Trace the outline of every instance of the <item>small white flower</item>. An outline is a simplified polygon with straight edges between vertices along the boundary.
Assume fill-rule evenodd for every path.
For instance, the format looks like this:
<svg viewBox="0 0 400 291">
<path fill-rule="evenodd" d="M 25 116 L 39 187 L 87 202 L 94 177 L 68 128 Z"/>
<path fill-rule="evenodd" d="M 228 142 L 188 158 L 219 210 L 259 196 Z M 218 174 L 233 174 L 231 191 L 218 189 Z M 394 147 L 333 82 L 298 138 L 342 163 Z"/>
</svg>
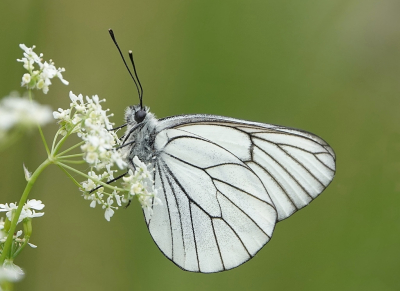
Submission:
<svg viewBox="0 0 400 291">
<path fill-rule="evenodd" d="M 41 58 L 43 55 L 44 54 L 40 54 L 39 57 L 33 50 L 36 46 L 33 45 L 32 48 L 27 47 L 25 44 L 21 44 L 19 45 L 22 50 L 24 50 L 24 58 L 30 60 L 30 61 L 38 63 L 38 64 L 41 63 Z"/>
<path fill-rule="evenodd" d="M 22 78 L 22 82 L 23 86 L 28 85 L 30 83 L 31 79 L 31 75 L 27 73 L 25 73 Z"/>
<path fill-rule="evenodd" d="M 115 198 L 118 206 L 122 206 L 121 201 L 121 196 L 116 193 L 118 192 L 114 190 L 113 193 L 113 195 Z"/>
<path fill-rule="evenodd" d="M 21 217 L 26 218 L 31 218 L 40 217 L 44 215 L 44 212 L 35 212 L 35 210 L 42 210 L 45 206 L 42 202 L 41 200 L 31 199 L 33 200 L 28 200 L 23 207 L 23 209 L 21 213 Z"/>
<path fill-rule="evenodd" d="M 110 219 L 114 214 L 114 210 L 112 208 L 108 207 L 107 207 L 105 211 L 105 219 L 108 221 L 110 221 Z"/>
<path fill-rule="evenodd" d="M 7 260 L 6 260 L 3 265 L 4 266 L 0 266 L 0 283 L 7 282 L 16 282 L 23 278 L 24 274 L 24 273 L 20 267 L 12 263 L 14 262 Z"/>
<path fill-rule="evenodd" d="M 122 169 L 126 168 L 127 164 L 125 161 L 125 158 L 123 154 L 119 151 L 112 151 L 111 154 L 111 158 L 112 162 L 116 164 L 120 169 Z"/>
<path fill-rule="evenodd" d="M 57 71 L 56 75 L 64 85 L 68 85 L 70 83 L 64 79 L 61 73 L 64 72 L 65 72 L 65 68 L 59 68 Z"/>
<path fill-rule="evenodd" d="M 148 210 L 151 209 L 152 203 L 152 197 L 148 195 L 139 195 L 139 199 L 138 197 L 140 204 L 141 202 L 142 207 L 148 209 Z"/>
<path fill-rule="evenodd" d="M 30 200 L 28 199 L 24 206 L 24 209 L 30 209 L 41 210 L 46 206 L 41 202 L 43 201 L 34 199 Z"/>
<path fill-rule="evenodd" d="M 43 209 L 45 205 L 39 200 L 31 199 L 33 200 L 28 200 L 23 207 L 19 218 L 18 223 L 20 223 L 23 219 L 28 218 L 42 217 L 45 214 L 42 212 L 35 212 L 35 210 L 41 210 Z M 7 215 L 8 220 L 12 221 L 12 216 L 13 214 L 16 210 L 18 208 L 16 203 L 10 203 L 9 206 L 6 202 L 6 204 L 0 204 L 0 212 L 6 212 L 6 217 Z M 17 232 L 17 236 L 21 235 L 19 234 L 21 233 Z"/>
<path fill-rule="evenodd" d="M 12 213 L 18 208 L 16 203 L 10 203 L 9 206 L 6 202 L 6 204 L 0 204 L 0 212 L 6 212 L 7 219 L 11 221 L 12 219 Z M 22 219 L 21 218 L 18 222 L 22 221 Z"/>
<path fill-rule="evenodd" d="M 110 221 L 110 219 L 113 215 L 114 214 L 114 210 L 111 208 L 116 208 L 112 206 L 113 202 L 112 196 L 109 196 L 107 199 L 107 203 L 103 205 L 103 208 L 105 208 L 105 219 L 108 221 Z"/>
<path fill-rule="evenodd" d="M 95 164 L 98 159 L 98 154 L 95 152 L 88 152 L 86 155 L 86 162 L 90 164 Z"/>
<path fill-rule="evenodd" d="M 90 191 L 96 187 L 96 184 L 92 181 L 94 180 L 88 179 L 88 181 L 82 183 L 82 186 L 85 191 Z"/>
<path fill-rule="evenodd" d="M 43 54 L 37 55 L 33 50 L 35 47 L 30 48 L 23 44 L 20 44 L 20 48 L 24 51 L 22 59 L 17 59 L 18 62 L 22 62 L 24 68 L 30 73 L 25 73 L 22 79 L 21 86 L 31 89 L 38 88 L 36 89 L 42 90 L 45 95 L 49 90 L 49 86 L 52 84 L 50 80 L 57 76 L 63 84 L 67 85 L 70 83 L 63 78 L 62 73 L 65 72 L 65 68 L 56 68 L 52 60 L 43 63 L 42 60 Z M 39 68 L 39 70 L 35 70 L 35 63 Z"/>
<path fill-rule="evenodd" d="M 59 107 L 58 111 L 54 111 L 53 114 L 54 119 L 58 119 L 66 121 L 70 121 L 70 109 L 64 110 L 60 108 Z"/>
<path fill-rule="evenodd" d="M 37 246 L 33 244 L 28 242 L 28 245 L 33 248 L 37 248 Z"/>
</svg>

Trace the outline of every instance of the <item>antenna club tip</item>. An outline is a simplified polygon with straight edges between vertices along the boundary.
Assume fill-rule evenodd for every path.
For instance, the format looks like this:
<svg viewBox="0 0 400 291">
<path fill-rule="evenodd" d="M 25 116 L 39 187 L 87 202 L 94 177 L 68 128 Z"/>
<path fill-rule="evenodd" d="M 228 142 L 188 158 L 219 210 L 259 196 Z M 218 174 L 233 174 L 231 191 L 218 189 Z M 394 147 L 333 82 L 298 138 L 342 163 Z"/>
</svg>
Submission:
<svg viewBox="0 0 400 291">
<path fill-rule="evenodd" d="M 133 53 L 132 50 L 129 50 L 128 53 L 131 54 Z"/>
</svg>

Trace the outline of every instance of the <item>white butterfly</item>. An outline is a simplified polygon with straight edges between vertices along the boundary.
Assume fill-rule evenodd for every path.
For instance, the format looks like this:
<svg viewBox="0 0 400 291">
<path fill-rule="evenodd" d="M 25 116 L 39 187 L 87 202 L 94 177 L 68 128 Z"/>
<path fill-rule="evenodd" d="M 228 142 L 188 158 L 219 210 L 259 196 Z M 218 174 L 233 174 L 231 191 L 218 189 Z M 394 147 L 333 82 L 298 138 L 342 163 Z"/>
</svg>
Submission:
<svg viewBox="0 0 400 291">
<path fill-rule="evenodd" d="M 169 117 L 157 120 L 149 110 L 141 105 L 129 106 L 125 115 L 127 126 L 124 143 L 129 146 L 128 150 L 129 154 L 128 161 L 133 169 L 132 157 L 137 156 L 145 163 L 150 163 L 154 170 L 154 180 L 162 205 L 153 205 L 153 215 L 144 209 L 145 220 L 151 235 L 163 254 L 181 268 L 188 271 L 208 273 L 232 269 L 251 259 L 271 238 L 276 223 L 288 217 L 311 202 L 315 198 L 328 186 L 335 174 L 335 153 L 327 143 L 315 135 L 301 130 L 219 116 L 198 114 Z M 139 82 L 139 95 L 141 104 L 143 92 Z"/>
<path fill-rule="evenodd" d="M 152 113 L 142 110 L 140 106 L 131 106 L 126 113 L 130 138 L 126 142 L 136 141 L 130 149 L 130 160 L 136 155 L 143 161 L 153 164 L 155 185 L 163 205 L 154 205 L 152 217 L 145 209 L 144 214 L 149 231 L 163 254 L 184 270 L 209 273 L 227 270 L 238 266 L 250 259 L 270 240 L 276 223 L 288 217 L 311 202 L 315 198 L 328 186 L 335 174 L 335 154 L 329 145 L 320 138 L 310 133 L 290 128 L 211 115 L 183 115 L 157 120 Z M 142 121 L 136 122 L 134 117 L 142 114 L 146 113 Z"/>
</svg>

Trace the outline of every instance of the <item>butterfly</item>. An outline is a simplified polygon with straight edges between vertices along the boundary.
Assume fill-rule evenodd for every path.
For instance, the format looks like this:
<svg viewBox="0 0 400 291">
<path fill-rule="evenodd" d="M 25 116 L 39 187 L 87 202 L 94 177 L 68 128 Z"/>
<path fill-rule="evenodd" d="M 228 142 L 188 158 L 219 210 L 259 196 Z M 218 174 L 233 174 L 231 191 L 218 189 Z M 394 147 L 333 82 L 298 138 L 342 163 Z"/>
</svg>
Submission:
<svg viewBox="0 0 400 291">
<path fill-rule="evenodd" d="M 140 104 L 128 107 L 125 114 L 127 129 L 124 138 L 124 145 L 128 145 L 128 161 L 134 170 L 132 159 L 136 156 L 153 167 L 153 179 L 162 205 L 153 205 L 151 214 L 147 209 L 143 210 L 147 227 L 153 239 L 163 254 L 183 270 L 206 273 L 220 272 L 234 268 L 250 260 L 271 239 L 276 223 L 287 218 L 300 209 L 306 206 L 322 192 L 331 182 L 335 174 L 335 152 L 323 139 L 309 132 L 292 128 L 207 114 L 181 115 L 158 119 L 142 104 L 143 90 L 138 79 L 131 51 L 130 56 L 136 78 L 131 74 L 138 89 Z M 111 29 L 110 33 L 122 57 L 122 55 Z"/>
</svg>

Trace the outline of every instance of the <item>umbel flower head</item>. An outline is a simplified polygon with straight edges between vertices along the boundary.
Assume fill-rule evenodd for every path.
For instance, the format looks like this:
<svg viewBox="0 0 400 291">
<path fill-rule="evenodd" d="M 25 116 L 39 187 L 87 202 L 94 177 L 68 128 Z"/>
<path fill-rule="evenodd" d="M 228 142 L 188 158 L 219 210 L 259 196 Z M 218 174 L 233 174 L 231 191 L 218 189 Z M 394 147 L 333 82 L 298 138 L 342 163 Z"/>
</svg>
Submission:
<svg viewBox="0 0 400 291">
<path fill-rule="evenodd" d="M 27 98 L 21 97 L 19 96 L 18 92 L 11 92 L 9 96 L 4 97 L 0 102 L 0 131 L 6 132 L 16 127 L 21 127 L 25 129 L 35 128 L 37 124 L 44 125 L 52 121 L 52 111 L 50 107 L 45 105 L 41 105 L 35 101 L 31 101 Z"/>
<path fill-rule="evenodd" d="M 104 168 L 108 165 L 112 166 L 115 164 L 121 169 L 127 166 L 119 151 L 115 150 L 115 146 L 120 144 L 119 138 L 114 131 L 110 131 L 114 125 L 108 119 L 113 114 L 107 114 L 108 110 L 103 110 L 101 103 L 106 100 L 100 100 L 96 94 L 91 98 L 87 96 L 84 101 L 82 94 L 76 95 L 70 92 L 69 96 L 71 101 L 69 109 L 65 110 L 60 108 L 52 114 L 59 122 L 63 135 L 70 133 L 76 133 L 85 142 L 81 147 L 84 153 L 84 160 L 89 164 L 99 170 Z"/>
<path fill-rule="evenodd" d="M 32 219 L 34 218 L 43 216 L 45 212 L 36 212 L 37 210 L 41 210 L 46 206 L 39 200 L 33 199 L 27 201 L 23 206 L 21 213 L 17 222 L 17 224 L 23 222 L 23 231 L 19 230 L 13 233 L 8 233 L 11 222 L 14 218 L 18 207 L 16 203 L 12 203 L 0 204 L 0 212 L 6 212 L 6 220 L 1 216 L 0 223 L 0 249 L 3 249 L 5 243 L 8 237 L 8 236 L 12 235 L 12 240 L 14 245 L 13 252 L 18 252 L 18 248 L 22 248 L 27 244 L 34 249 L 37 246 L 29 242 L 32 231 Z M 10 267 L 14 267 L 18 270 L 20 268 L 12 264 L 11 263 Z M 24 235 L 21 237 L 22 233 Z"/>
<path fill-rule="evenodd" d="M 37 89 L 42 90 L 45 95 L 49 91 L 49 87 L 52 83 L 51 81 L 54 77 L 58 77 L 63 84 L 67 85 L 70 83 L 63 78 L 62 73 L 66 70 L 63 68 L 56 68 L 53 61 L 51 60 L 43 62 L 42 58 L 43 54 L 37 55 L 34 51 L 35 45 L 30 48 L 23 44 L 19 44 L 20 48 L 24 51 L 22 59 L 17 59 L 18 62 L 22 62 L 24 67 L 28 72 L 23 75 L 22 79 L 21 86 L 26 87 L 28 89 Z"/>
<path fill-rule="evenodd" d="M 83 158 L 90 166 L 90 170 L 87 175 L 88 179 L 82 183 L 80 189 L 83 193 L 84 199 L 89 200 L 92 208 L 99 204 L 105 211 L 104 216 L 108 222 L 113 215 L 115 210 L 122 206 L 121 202 L 127 203 L 136 195 L 143 208 L 151 210 L 151 206 L 159 202 L 154 187 L 154 182 L 147 166 L 136 157 L 132 160 L 136 167 L 135 171 L 130 170 L 125 176 L 122 187 L 118 187 L 106 184 L 107 182 L 114 181 L 114 175 L 118 171 L 115 167 L 121 170 L 127 167 L 125 152 L 117 149 L 121 142 L 113 128 L 114 124 L 109 121 L 109 117 L 113 116 L 108 109 L 104 110 L 101 104 L 106 101 L 101 99 L 96 95 L 84 98 L 82 94 L 76 95 L 70 91 L 69 97 L 71 101 L 69 109 L 59 109 L 53 113 L 54 118 L 59 121 L 61 134 L 66 135 L 76 133 L 83 141 L 81 148 L 83 152 Z"/>
<path fill-rule="evenodd" d="M 18 92 L 14 92 L 0 100 L 0 148 L 3 149 L 15 142 L 20 136 L 24 132 L 34 128 L 38 125 L 42 126 L 52 121 L 52 111 L 50 107 L 45 105 L 41 105 L 35 101 L 31 101 L 27 98 L 19 96 Z"/>
<path fill-rule="evenodd" d="M 22 209 L 21 215 L 20 216 L 18 222 L 19 224 L 23 219 L 27 218 L 31 218 L 40 217 L 44 215 L 44 212 L 37 212 L 34 210 L 42 210 L 45 206 L 42 202 L 41 200 L 31 199 L 33 200 L 27 200 Z M 11 221 L 15 212 L 17 209 L 17 203 L 9 203 L 11 204 L 5 203 L 7 204 L 0 204 L 0 212 L 6 212 L 6 216 L 9 221 Z"/>
</svg>

